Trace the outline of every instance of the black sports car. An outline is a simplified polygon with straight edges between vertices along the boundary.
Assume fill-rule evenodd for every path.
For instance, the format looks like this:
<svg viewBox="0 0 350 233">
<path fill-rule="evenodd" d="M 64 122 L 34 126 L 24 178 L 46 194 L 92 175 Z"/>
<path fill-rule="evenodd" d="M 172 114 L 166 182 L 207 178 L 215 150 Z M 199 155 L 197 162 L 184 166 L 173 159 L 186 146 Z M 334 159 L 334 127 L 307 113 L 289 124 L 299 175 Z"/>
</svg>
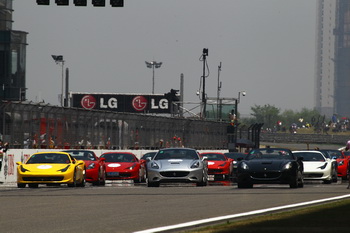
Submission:
<svg viewBox="0 0 350 233">
<path fill-rule="evenodd" d="M 302 158 L 297 158 L 289 149 L 279 148 L 265 148 L 261 149 L 252 149 L 245 158 L 238 163 L 237 168 L 237 180 L 238 188 L 252 188 L 254 184 L 267 184 L 272 183 L 289 184 L 290 188 L 294 188 L 303 187 L 304 182 L 303 179 L 303 167 Z"/>
</svg>

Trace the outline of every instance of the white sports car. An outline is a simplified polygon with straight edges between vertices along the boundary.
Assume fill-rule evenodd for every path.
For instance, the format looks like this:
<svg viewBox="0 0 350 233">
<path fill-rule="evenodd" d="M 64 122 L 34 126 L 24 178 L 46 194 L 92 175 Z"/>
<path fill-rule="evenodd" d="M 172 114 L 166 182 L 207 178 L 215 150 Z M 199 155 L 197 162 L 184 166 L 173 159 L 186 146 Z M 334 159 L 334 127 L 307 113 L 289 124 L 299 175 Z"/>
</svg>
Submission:
<svg viewBox="0 0 350 233">
<path fill-rule="evenodd" d="M 304 159 L 302 159 L 304 167 L 304 180 L 320 180 L 327 184 L 333 183 L 332 182 L 332 169 L 334 169 L 332 165 L 332 160 L 328 158 L 326 158 L 322 152 L 314 150 L 307 150 L 303 151 L 293 151 L 293 155 L 294 153 L 297 157 L 301 157 Z"/>
</svg>

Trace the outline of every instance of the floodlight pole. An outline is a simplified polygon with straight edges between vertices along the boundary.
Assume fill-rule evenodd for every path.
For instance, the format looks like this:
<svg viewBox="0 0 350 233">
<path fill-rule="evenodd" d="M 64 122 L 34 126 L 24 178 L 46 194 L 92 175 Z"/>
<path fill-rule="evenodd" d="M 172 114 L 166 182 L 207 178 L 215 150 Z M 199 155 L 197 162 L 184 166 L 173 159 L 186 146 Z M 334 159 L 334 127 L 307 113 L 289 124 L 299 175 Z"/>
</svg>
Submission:
<svg viewBox="0 0 350 233">
<path fill-rule="evenodd" d="M 61 105 L 63 108 L 64 104 L 64 62 L 66 61 L 62 60 L 61 64 L 62 70 L 62 77 L 61 92 Z"/>
<path fill-rule="evenodd" d="M 158 62 L 154 61 L 150 62 L 145 61 L 146 65 L 148 68 L 152 68 L 153 73 L 152 78 L 152 94 L 154 94 L 155 80 L 155 68 L 160 68 L 162 64 L 162 62 Z"/>
<path fill-rule="evenodd" d="M 221 121 L 221 104 L 218 102 L 220 102 L 220 98 L 221 84 L 220 79 L 221 65 L 221 61 L 220 64 L 218 67 L 218 72 L 217 89 L 217 120 L 220 121 Z"/>
<path fill-rule="evenodd" d="M 203 77 L 202 75 L 203 83 L 202 100 L 202 106 L 203 104 L 202 111 L 202 118 L 205 119 L 206 117 L 206 101 L 205 84 L 205 80 L 206 76 L 205 72 L 206 64 L 206 58 L 208 55 L 208 50 L 209 49 L 205 48 L 204 47 L 202 56 L 203 60 L 202 58 L 203 64 Z"/>
<path fill-rule="evenodd" d="M 54 60 L 56 64 L 60 64 L 61 66 L 62 72 L 61 70 L 62 74 L 62 78 L 61 91 L 61 107 L 65 106 L 64 105 L 64 65 L 65 61 L 63 60 L 63 56 L 61 55 L 52 55 L 52 57 Z"/>
</svg>

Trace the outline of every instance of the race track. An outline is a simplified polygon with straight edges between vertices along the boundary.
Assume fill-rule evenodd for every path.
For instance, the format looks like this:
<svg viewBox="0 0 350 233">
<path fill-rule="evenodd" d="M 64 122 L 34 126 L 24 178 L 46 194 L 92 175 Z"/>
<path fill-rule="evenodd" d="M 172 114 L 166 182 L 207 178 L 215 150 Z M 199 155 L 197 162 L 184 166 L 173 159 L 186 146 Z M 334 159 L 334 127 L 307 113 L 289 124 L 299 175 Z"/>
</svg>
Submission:
<svg viewBox="0 0 350 233">
<path fill-rule="evenodd" d="M 238 189 L 235 184 L 220 182 L 212 182 L 206 187 L 196 187 L 190 184 L 176 184 L 162 185 L 158 188 L 149 188 L 144 184 L 134 184 L 127 182 L 114 182 L 102 187 L 88 185 L 84 188 L 53 187 L 40 186 L 36 189 L 19 189 L 14 186 L 0 186 L 0 226 L 1 232 L 25 232 L 30 233 L 59 232 L 134 232 L 192 221 L 274 207 L 349 194 L 350 190 L 346 188 L 346 184 L 338 180 L 338 183 L 324 184 L 317 182 L 306 183 L 304 188 L 290 189 L 288 185 L 255 185 L 253 189 Z"/>
</svg>

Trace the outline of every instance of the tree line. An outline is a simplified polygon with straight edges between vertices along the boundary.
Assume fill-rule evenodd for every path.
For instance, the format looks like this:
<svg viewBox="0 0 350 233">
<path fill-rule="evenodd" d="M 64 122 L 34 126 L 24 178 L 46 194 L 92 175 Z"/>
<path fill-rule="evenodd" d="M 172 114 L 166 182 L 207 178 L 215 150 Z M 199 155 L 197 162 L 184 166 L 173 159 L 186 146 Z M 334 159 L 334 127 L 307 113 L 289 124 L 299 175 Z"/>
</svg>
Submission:
<svg viewBox="0 0 350 233">
<path fill-rule="evenodd" d="M 300 111 L 287 110 L 281 111 L 281 109 L 269 104 L 262 105 L 254 105 L 251 109 L 251 117 L 247 117 L 239 119 L 240 125 L 250 125 L 256 123 L 264 123 L 263 128 L 273 131 L 292 131 L 297 128 L 312 128 L 316 131 L 321 132 L 321 131 L 326 132 L 330 130 L 337 131 L 342 131 L 347 130 L 349 122 L 347 118 L 343 118 L 339 119 L 335 116 L 328 118 L 325 116 L 320 114 L 317 110 L 313 109 L 302 108 Z"/>
</svg>

